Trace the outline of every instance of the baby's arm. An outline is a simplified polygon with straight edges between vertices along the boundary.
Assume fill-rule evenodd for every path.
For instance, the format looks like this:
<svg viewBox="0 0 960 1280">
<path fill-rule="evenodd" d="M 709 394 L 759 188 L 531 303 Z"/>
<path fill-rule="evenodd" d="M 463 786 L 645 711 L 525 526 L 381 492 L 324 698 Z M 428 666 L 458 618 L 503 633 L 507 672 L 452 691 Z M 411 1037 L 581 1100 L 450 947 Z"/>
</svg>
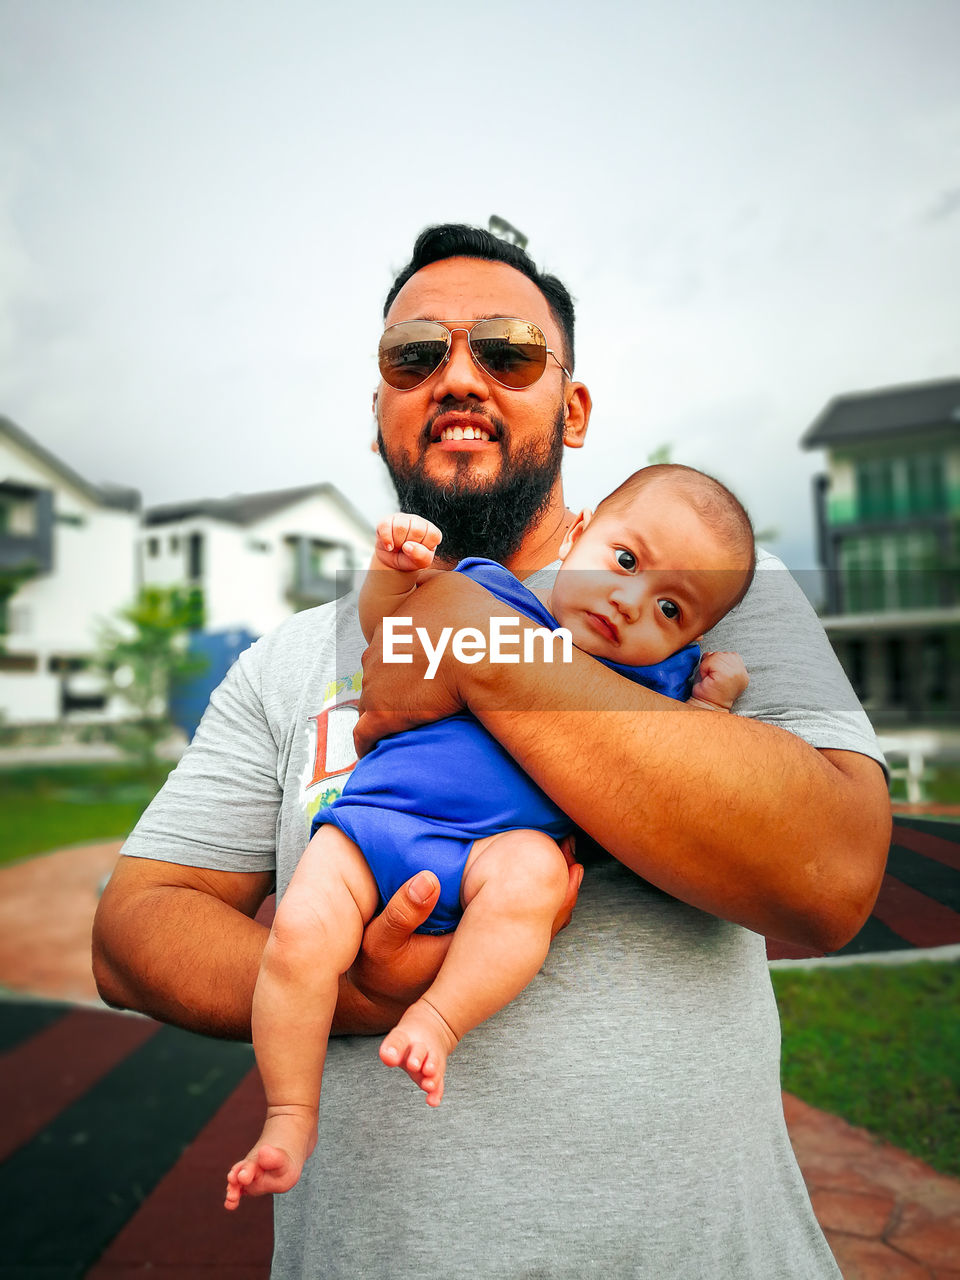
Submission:
<svg viewBox="0 0 960 1280">
<path fill-rule="evenodd" d="M 734 702 L 747 687 L 749 679 L 744 663 L 738 654 L 731 652 L 708 652 L 702 654 L 697 680 L 692 689 L 688 705 L 719 711 L 730 711 Z"/>
<path fill-rule="evenodd" d="M 364 637 L 369 641 L 382 619 L 394 613 L 417 586 L 424 571 L 430 568 L 442 535 L 435 525 L 420 516 L 397 513 L 380 522 L 377 528 L 377 541 L 373 557 L 358 598 L 359 617 Z"/>
</svg>

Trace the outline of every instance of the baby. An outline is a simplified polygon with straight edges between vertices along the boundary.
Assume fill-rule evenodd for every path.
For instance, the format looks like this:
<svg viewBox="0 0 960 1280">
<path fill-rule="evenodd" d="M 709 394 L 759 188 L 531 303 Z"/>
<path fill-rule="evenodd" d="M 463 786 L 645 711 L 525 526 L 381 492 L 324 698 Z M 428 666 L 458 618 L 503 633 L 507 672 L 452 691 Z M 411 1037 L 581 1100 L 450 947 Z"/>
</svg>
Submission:
<svg viewBox="0 0 960 1280">
<path fill-rule="evenodd" d="M 393 892 L 420 869 L 434 870 L 441 882 L 441 898 L 424 931 L 456 931 L 438 976 L 381 1043 L 380 1057 L 387 1066 L 402 1066 L 436 1107 L 442 1098 L 446 1060 L 463 1035 L 516 997 L 542 967 L 568 883 L 568 867 L 559 845 L 573 825 L 475 719 L 466 712 L 384 740 L 356 765 L 340 797 L 316 816 L 313 835 L 277 911 L 253 998 L 253 1038 L 268 1105 L 263 1132 L 250 1153 L 229 1170 L 225 1206 L 234 1210 L 243 1196 L 285 1191 L 294 1185 L 316 1141 L 323 1062 L 341 976 L 356 958 L 365 925 Z M 560 567 L 552 588 L 532 592 L 495 562 L 470 558 L 456 566 L 518 613 L 547 628 L 566 627 L 575 645 L 633 681 L 695 706 L 727 712 L 747 684 L 747 674 L 737 654 L 700 652 L 696 640 L 743 598 L 753 576 L 755 553 L 749 518 L 737 500 L 718 482 L 690 468 L 660 464 L 635 473 L 592 512 L 583 510 L 563 538 Z M 359 620 L 368 641 L 383 618 L 397 612 L 431 569 L 441 532 L 416 515 L 396 515 L 380 524 L 374 559 L 359 596 Z"/>
</svg>

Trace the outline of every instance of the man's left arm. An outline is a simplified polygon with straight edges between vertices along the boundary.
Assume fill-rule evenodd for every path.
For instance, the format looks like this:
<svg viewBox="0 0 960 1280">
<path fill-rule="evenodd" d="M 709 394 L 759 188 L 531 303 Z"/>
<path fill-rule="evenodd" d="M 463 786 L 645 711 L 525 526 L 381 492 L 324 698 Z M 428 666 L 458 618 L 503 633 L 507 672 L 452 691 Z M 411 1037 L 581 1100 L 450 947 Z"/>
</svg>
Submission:
<svg viewBox="0 0 960 1280">
<path fill-rule="evenodd" d="M 881 766 L 856 750 L 819 749 L 778 725 L 737 716 L 706 716 L 623 679 L 590 657 L 574 650 L 572 663 L 462 663 L 446 652 L 434 680 L 422 681 L 420 668 L 384 666 L 376 637 L 365 659 L 364 694 L 356 737 L 361 753 L 382 735 L 467 707 L 576 823 L 638 875 L 689 904 L 767 935 L 824 950 L 839 948 L 863 925 L 878 892 L 890 838 L 889 802 Z M 416 622 L 435 634 L 451 621 L 487 630 L 489 617 L 503 615 L 503 607 L 461 575 L 443 574 L 418 593 Z M 745 654 L 754 687 L 757 674 Z"/>
</svg>

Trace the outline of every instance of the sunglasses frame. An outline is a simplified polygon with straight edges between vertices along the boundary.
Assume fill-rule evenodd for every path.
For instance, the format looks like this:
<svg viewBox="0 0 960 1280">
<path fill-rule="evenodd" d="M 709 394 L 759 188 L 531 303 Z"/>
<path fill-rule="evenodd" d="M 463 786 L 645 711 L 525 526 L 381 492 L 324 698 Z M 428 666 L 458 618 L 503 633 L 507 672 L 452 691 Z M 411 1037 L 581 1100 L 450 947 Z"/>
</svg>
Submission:
<svg viewBox="0 0 960 1280">
<path fill-rule="evenodd" d="M 396 387 L 384 377 L 380 359 L 380 349 L 378 345 L 378 367 L 384 382 L 394 390 L 407 391 L 421 387 L 441 369 L 449 360 L 452 349 L 452 338 L 455 333 L 465 333 L 471 358 L 484 375 L 490 378 L 499 385 L 511 391 L 521 391 L 537 385 L 546 369 L 546 358 L 543 368 L 532 382 L 516 387 L 502 381 L 486 367 L 478 357 L 472 345 L 471 334 L 475 326 L 502 321 L 515 321 L 536 330 L 543 339 L 545 355 L 552 356 L 563 373 L 572 380 L 572 374 L 562 363 L 554 350 L 546 346 L 546 337 L 541 328 L 533 322 L 510 316 L 497 316 L 466 322 L 456 322 L 453 328 L 439 321 L 424 319 L 413 319 L 399 322 L 384 329 L 380 341 L 381 347 L 385 336 L 393 330 L 408 324 L 431 324 L 447 333 L 446 351 L 436 366 L 419 381 L 408 387 Z M 471 328 L 464 328 L 464 324 L 470 324 Z"/>
</svg>

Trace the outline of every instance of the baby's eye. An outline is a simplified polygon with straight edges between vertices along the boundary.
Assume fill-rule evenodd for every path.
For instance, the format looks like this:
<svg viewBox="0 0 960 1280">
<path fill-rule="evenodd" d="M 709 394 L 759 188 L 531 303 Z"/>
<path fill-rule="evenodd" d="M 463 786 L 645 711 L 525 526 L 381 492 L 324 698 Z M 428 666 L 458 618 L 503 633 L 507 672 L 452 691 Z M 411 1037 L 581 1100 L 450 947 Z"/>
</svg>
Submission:
<svg viewBox="0 0 960 1280">
<path fill-rule="evenodd" d="M 665 617 L 670 620 L 677 620 L 680 616 L 680 610 L 678 606 L 673 600 L 662 598 L 657 601 L 658 606 Z"/>
<path fill-rule="evenodd" d="M 637 568 L 637 562 L 636 557 L 632 553 L 625 549 L 618 549 L 615 554 L 618 565 L 625 570 L 632 571 Z"/>
</svg>

